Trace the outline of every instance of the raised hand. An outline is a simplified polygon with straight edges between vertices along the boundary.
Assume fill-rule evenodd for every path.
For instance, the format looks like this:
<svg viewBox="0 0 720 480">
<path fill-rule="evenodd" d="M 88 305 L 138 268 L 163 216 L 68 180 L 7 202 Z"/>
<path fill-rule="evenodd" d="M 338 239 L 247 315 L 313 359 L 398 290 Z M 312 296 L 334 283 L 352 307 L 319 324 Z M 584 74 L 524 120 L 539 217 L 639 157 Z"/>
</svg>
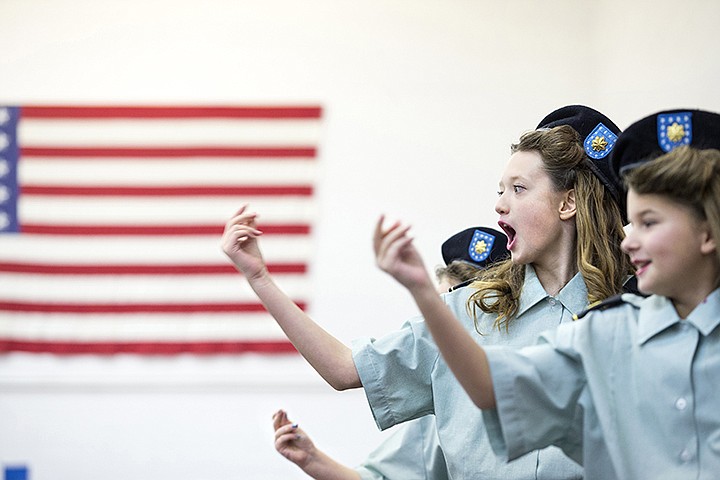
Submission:
<svg viewBox="0 0 720 480">
<path fill-rule="evenodd" d="M 248 280 L 261 276 L 267 272 L 265 263 L 259 248 L 257 239 L 262 233 L 256 226 L 257 213 L 248 211 L 247 205 L 243 205 L 226 224 L 222 238 L 222 247 L 224 252 L 232 261 L 238 270 L 242 272 Z"/>
<path fill-rule="evenodd" d="M 410 290 L 420 287 L 426 287 L 435 288 L 422 259 L 412 243 L 413 238 L 408 235 L 410 226 L 403 226 L 398 220 L 387 229 L 383 229 L 384 216 L 381 216 L 376 225 L 373 242 L 377 265 L 381 269 L 392 276 L 400 283 Z"/>
<path fill-rule="evenodd" d="M 273 426 L 275 430 L 275 448 L 283 456 L 303 469 L 307 467 L 309 462 L 313 460 L 316 452 L 316 447 L 304 431 L 296 425 L 290 422 L 285 411 L 280 410 L 273 415 Z"/>
</svg>

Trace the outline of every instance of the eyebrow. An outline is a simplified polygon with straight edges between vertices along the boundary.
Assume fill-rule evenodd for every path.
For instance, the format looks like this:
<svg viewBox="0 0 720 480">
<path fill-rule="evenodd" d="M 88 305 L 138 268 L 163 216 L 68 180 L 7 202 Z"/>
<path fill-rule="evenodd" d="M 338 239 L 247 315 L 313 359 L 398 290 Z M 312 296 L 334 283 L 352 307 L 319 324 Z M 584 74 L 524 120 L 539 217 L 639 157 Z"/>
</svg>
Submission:
<svg viewBox="0 0 720 480">
<path fill-rule="evenodd" d="M 513 175 L 506 180 L 510 183 L 520 180 L 526 182 L 529 180 L 524 176 L 520 174 L 518 175 Z M 503 181 L 502 177 L 501 180 L 497 184 L 501 186 L 503 182 Z"/>
<path fill-rule="evenodd" d="M 633 215 L 633 218 L 640 219 L 649 214 L 657 214 L 657 210 L 650 208 L 646 208 L 638 212 Z"/>
<path fill-rule="evenodd" d="M 657 210 L 653 208 L 649 207 L 648 207 L 637 213 L 641 216 L 643 215 L 657 213 Z"/>
</svg>

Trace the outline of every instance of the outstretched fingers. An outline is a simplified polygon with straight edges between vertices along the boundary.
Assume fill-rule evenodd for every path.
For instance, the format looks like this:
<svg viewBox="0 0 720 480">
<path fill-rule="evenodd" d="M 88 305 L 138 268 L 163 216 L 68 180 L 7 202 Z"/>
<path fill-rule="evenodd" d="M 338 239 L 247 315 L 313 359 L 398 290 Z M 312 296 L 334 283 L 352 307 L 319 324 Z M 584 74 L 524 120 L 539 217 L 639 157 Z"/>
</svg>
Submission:
<svg viewBox="0 0 720 480">
<path fill-rule="evenodd" d="M 424 290 L 427 286 L 434 292 L 435 288 L 426 270 L 423 262 L 413 243 L 414 239 L 409 233 L 411 227 L 398 221 L 394 222 L 389 228 L 383 228 L 384 217 L 381 216 L 376 225 L 373 239 L 377 266 L 382 270 L 390 275 L 407 288 L 414 291 L 417 287 Z"/>
<path fill-rule="evenodd" d="M 256 221 L 258 216 L 256 212 L 248 211 L 248 204 L 241 207 L 228 221 L 225 226 L 223 234 L 223 248 L 226 252 L 230 252 L 249 238 L 254 238 L 262 235 L 262 231 L 258 230 Z"/>
<path fill-rule="evenodd" d="M 381 216 L 376 226 L 373 241 L 377 264 L 382 269 L 386 271 L 401 256 L 405 248 L 412 243 L 413 239 L 408 233 L 411 227 L 408 225 L 403 226 L 401 222 L 397 221 L 392 224 L 389 228 L 383 229 L 384 216 Z"/>
<path fill-rule="evenodd" d="M 227 222 L 225 226 L 226 230 L 232 226 L 241 223 L 248 223 L 253 220 L 258 215 L 254 212 L 247 211 L 248 207 L 248 204 L 243 204 L 238 210 Z"/>
<path fill-rule="evenodd" d="M 374 231 L 373 242 L 376 254 L 380 252 L 388 238 L 392 238 L 395 236 L 401 235 L 409 230 L 410 226 L 402 227 L 401 221 L 396 221 L 387 228 L 383 226 L 386 217 L 382 214 L 379 218 Z"/>
</svg>

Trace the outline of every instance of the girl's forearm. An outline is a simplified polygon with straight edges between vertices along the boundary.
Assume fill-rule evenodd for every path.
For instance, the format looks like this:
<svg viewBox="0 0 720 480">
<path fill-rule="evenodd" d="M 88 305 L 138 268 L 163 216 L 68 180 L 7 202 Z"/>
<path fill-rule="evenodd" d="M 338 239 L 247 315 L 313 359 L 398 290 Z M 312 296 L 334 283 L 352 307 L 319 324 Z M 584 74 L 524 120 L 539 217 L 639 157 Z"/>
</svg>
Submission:
<svg viewBox="0 0 720 480">
<path fill-rule="evenodd" d="M 360 387 L 361 383 L 352 356 L 352 350 L 321 327 L 314 321 L 278 287 L 269 274 L 247 280 L 262 303 L 278 324 L 295 347 L 311 365 L 334 389 L 341 390 Z"/>
<path fill-rule="evenodd" d="M 313 459 L 306 465 L 302 468 L 305 473 L 316 480 L 361 480 L 359 473 L 354 470 L 339 463 L 320 450 L 316 450 Z"/>
</svg>

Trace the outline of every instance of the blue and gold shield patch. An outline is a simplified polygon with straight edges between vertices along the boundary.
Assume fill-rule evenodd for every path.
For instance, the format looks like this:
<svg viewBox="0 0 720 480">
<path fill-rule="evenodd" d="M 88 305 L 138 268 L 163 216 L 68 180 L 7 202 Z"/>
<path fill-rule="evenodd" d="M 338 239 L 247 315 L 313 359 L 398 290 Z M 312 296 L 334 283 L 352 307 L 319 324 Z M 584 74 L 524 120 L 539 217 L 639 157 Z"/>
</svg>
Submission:
<svg viewBox="0 0 720 480">
<path fill-rule="evenodd" d="M 495 240 L 495 236 L 476 229 L 468 248 L 469 257 L 476 262 L 481 262 L 487 259 L 491 252 Z"/>
<path fill-rule="evenodd" d="M 657 119 L 658 143 L 664 152 L 669 152 L 675 148 L 682 145 L 689 145 L 692 140 L 692 112 L 677 112 L 669 114 L 658 114 Z"/>
<path fill-rule="evenodd" d="M 595 159 L 601 159 L 607 156 L 611 152 L 614 147 L 618 137 L 608 128 L 600 122 L 587 137 L 584 142 L 584 148 L 588 157 Z"/>
</svg>

